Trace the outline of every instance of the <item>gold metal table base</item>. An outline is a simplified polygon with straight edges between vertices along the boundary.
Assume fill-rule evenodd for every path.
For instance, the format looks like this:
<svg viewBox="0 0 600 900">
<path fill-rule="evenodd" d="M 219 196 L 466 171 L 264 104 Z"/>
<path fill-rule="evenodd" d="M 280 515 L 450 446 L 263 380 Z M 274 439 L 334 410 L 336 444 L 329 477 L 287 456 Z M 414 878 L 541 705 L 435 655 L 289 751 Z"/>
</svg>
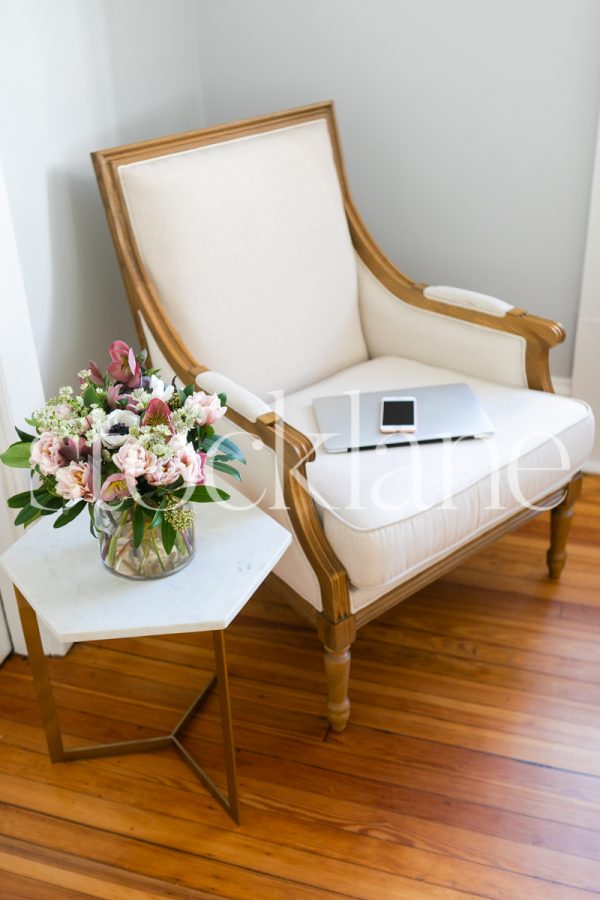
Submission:
<svg viewBox="0 0 600 900">
<path fill-rule="evenodd" d="M 19 590 L 15 587 L 16 596 L 36 692 L 41 712 L 51 762 L 57 762 L 113 756 L 125 754 L 147 752 L 173 746 L 197 777 L 237 824 L 240 822 L 237 778 L 226 655 L 223 630 L 213 631 L 216 672 L 195 699 L 175 727 L 171 733 L 152 738 L 91 745 L 77 748 L 65 748 L 60 727 L 46 659 L 43 649 L 37 616 L 34 610 Z M 183 745 L 180 739 L 191 721 L 207 700 L 216 684 L 218 688 L 227 777 L 228 791 L 227 797 Z"/>
</svg>

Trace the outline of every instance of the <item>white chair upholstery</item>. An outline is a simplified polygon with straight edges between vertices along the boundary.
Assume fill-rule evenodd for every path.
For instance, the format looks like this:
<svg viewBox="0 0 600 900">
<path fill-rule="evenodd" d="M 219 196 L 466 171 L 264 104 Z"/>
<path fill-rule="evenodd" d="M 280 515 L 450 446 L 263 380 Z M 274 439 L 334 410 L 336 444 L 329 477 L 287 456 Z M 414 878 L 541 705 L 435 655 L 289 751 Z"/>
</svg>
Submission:
<svg viewBox="0 0 600 900">
<path fill-rule="evenodd" d="M 510 516 L 525 502 L 534 503 L 568 481 L 590 454 L 595 426 L 590 408 L 580 401 L 542 392 L 508 387 L 400 357 L 380 357 L 347 369 L 305 390 L 286 396 L 285 419 L 319 444 L 320 437 L 312 405 L 314 398 L 350 391 L 403 390 L 419 386 L 466 382 L 481 401 L 497 430 L 493 438 L 390 448 L 356 454 L 331 454 L 318 447 L 315 461 L 306 465 L 310 488 L 322 516 L 326 536 L 348 572 L 353 589 L 350 600 L 354 611 Z"/>
<path fill-rule="evenodd" d="M 356 266 L 326 121 L 321 120 L 121 166 L 119 177 L 139 252 L 164 306 L 198 359 L 265 399 L 272 390 L 296 390 L 368 357 L 359 315 Z"/>
<path fill-rule="evenodd" d="M 527 387 L 527 379 L 525 359 L 526 341 L 521 336 L 488 328 L 483 325 L 451 318 L 405 303 L 385 288 L 357 255 L 357 267 L 361 320 L 370 357 L 394 355 L 409 358 L 511 386 Z"/>
</svg>

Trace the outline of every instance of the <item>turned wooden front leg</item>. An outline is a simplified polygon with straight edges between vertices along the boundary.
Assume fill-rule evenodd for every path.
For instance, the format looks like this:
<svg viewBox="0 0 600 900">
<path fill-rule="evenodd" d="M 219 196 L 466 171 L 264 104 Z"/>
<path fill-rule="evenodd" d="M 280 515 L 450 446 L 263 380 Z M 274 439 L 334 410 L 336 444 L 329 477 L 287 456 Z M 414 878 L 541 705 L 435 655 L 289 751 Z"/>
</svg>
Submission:
<svg viewBox="0 0 600 900">
<path fill-rule="evenodd" d="M 348 698 L 348 688 L 351 657 L 349 645 L 339 650 L 331 650 L 325 646 L 324 660 L 327 683 L 327 711 L 328 719 L 332 729 L 337 732 L 343 732 L 349 719 L 350 711 L 350 702 Z"/>
<path fill-rule="evenodd" d="M 551 543 L 547 553 L 547 562 L 550 578 L 559 579 L 567 558 L 566 546 L 572 523 L 574 505 L 581 492 L 582 482 L 582 476 L 580 472 L 568 485 L 565 496 L 559 505 L 551 510 Z"/>
</svg>

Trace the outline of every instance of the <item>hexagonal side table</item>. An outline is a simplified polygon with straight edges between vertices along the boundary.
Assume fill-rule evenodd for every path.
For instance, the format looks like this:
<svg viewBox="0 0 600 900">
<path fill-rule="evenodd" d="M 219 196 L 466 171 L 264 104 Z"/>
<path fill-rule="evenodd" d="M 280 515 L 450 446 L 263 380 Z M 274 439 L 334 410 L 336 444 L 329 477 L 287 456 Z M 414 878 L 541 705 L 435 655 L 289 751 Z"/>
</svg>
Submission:
<svg viewBox="0 0 600 900">
<path fill-rule="evenodd" d="M 239 803 L 224 631 L 281 557 L 291 542 L 291 534 L 257 507 L 246 508 L 247 498 L 228 487 L 232 499 L 225 504 L 203 504 L 196 508 L 196 554 L 186 568 L 166 578 L 153 581 L 130 581 L 114 575 L 102 566 L 97 545 L 80 522 L 55 530 L 49 517 L 41 519 L 0 557 L 0 564 L 14 584 L 50 757 L 55 762 L 150 751 L 172 746 L 234 820 L 239 823 Z M 65 749 L 38 626 L 38 616 L 61 641 L 72 642 L 205 631 L 213 631 L 216 671 L 170 733 L 147 739 Z M 217 684 L 218 688 L 228 788 L 226 796 L 184 746 L 182 739 L 187 727 Z"/>
</svg>

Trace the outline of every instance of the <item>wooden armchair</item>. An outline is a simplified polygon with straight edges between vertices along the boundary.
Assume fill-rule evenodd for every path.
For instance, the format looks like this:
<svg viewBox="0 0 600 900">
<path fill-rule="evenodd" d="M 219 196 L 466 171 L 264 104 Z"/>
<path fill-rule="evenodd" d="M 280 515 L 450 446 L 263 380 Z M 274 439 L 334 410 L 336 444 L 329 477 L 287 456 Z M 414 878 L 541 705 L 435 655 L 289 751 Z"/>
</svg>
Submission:
<svg viewBox="0 0 600 900">
<path fill-rule="evenodd" d="M 229 407 L 226 430 L 235 434 L 249 458 L 242 489 L 294 532 L 294 543 L 276 570 L 289 601 L 316 629 L 324 646 L 328 717 L 333 729 L 341 731 L 349 719 L 350 647 L 360 627 L 542 509 L 553 507 L 548 565 L 551 577 L 560 577 L 571 514 L 580 486 L 578 470 L 591 449 L 594 422 L 586 404 L 553 395 L 548 366 L 549 350 L 564 339 L 563 327 L 488 296 L 442 287 L 426 288 L 403 275 L 376 246 L 354 207 L 345 176 L 332 103 L 321 104 L 93 153 L 93 160 L 137 330 L 154 363 L 209 391 L 226 391 Z M 313 397 L 355 389 L 384 390 L 460 381 L 469 383 L 497 427 L 494 439 L 341 455 L 323 453 L 312 409 Z"/>
</svg>

